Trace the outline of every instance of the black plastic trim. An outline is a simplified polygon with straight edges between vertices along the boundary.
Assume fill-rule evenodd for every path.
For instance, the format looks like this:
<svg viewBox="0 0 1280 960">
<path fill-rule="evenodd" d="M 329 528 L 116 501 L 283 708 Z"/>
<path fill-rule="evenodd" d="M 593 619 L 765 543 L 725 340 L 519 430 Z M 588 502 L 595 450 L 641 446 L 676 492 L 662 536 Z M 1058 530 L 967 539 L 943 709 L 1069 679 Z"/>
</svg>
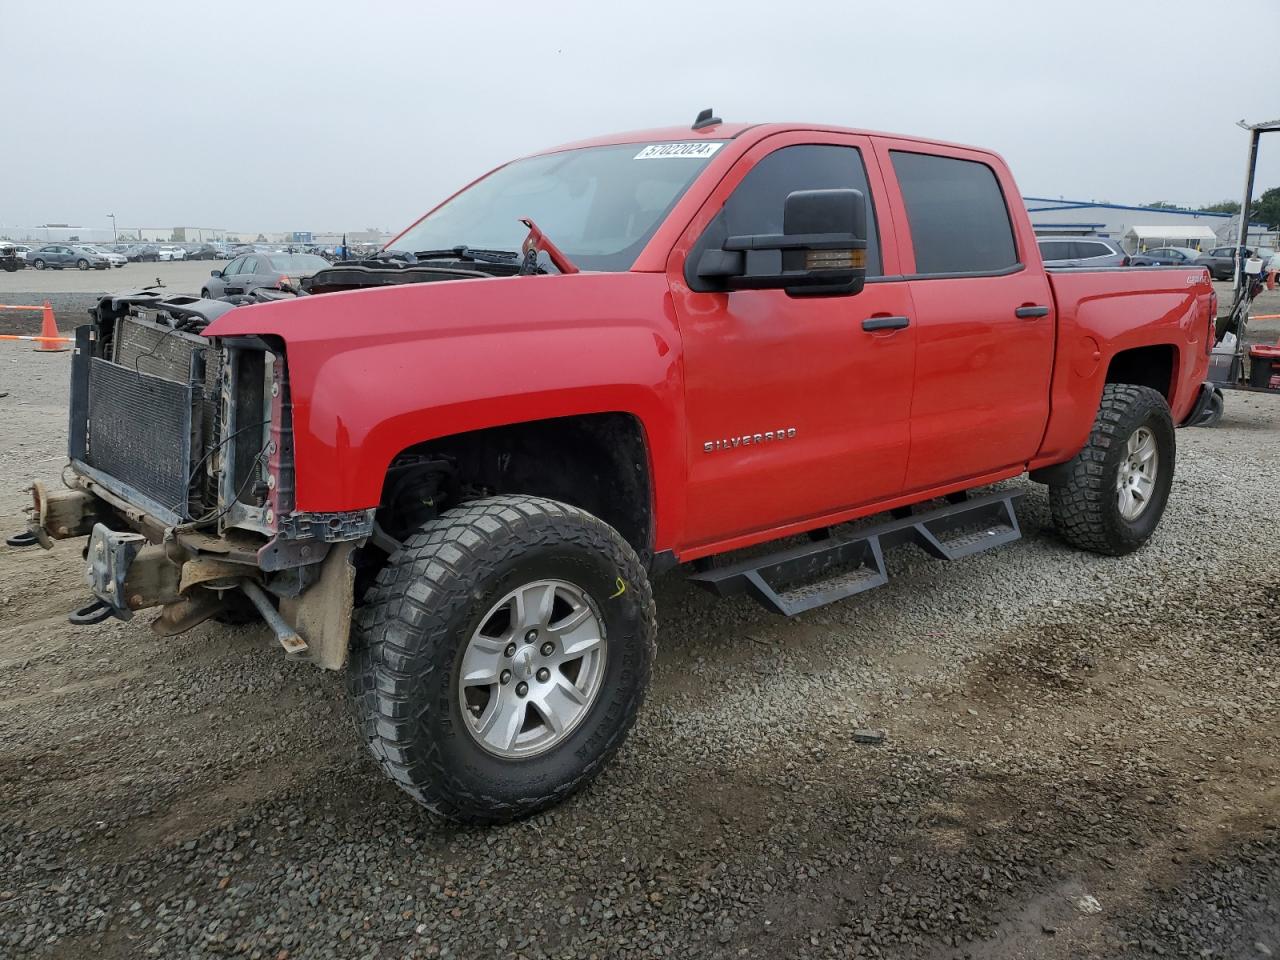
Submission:
<svg viewBox="0 0 1280 960">
<path fill-rule="evenodd" d="M 650 573 L 651 577 L 655 577 L 667 572 L 680 564 L 673 551 L 669 550 L 655 552 L 649 565 Z"/>
<path fill-rule="evenodd" d="M 983 271 L 927 274 L 905 274 L 871 277 L 867 277 L 866 283 L 901 281 L 917 281 L 935 279 L 947 279 L 997 277 L 1013 275 L 1026 269 L 1026 264 L 1019 263 L 996 271 Z"/>
<path fill-rule="evenodd" d="M 1178 426 L 1183 427 L 1197 425 L 1201 417 L 1212 401 L 1215 391 L 1221 386 L 1210 381 L 1205 381 L 1201 384 L 1197 400 L 1189 414 Z"/>
<path fill-rule="evenodd" d="M 869 332 L 884 330 L 894 330 L 906 328 L 910 323 L 910 318 L 905 316 L 890 316 L 886 317 L 874 317 L 863 320 L 861 325 L 863 330 Z"/>
</svg>

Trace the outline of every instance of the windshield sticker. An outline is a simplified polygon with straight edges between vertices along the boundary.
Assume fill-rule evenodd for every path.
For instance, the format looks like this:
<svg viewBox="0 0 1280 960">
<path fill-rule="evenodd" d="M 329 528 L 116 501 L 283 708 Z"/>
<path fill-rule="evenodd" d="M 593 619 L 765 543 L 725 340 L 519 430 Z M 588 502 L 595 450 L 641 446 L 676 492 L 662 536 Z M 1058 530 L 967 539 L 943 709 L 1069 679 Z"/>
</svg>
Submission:
<svg viewBox="0 0 1280 960">
<path fill-rule="evenodd" d="M 676 143 L 654 144 L 644 147 L 633 159 L 637 160 L 674 158 L 697 159 L 708 159 L 722 146 L 722 142 L 678 142 Z"/>
</svg>

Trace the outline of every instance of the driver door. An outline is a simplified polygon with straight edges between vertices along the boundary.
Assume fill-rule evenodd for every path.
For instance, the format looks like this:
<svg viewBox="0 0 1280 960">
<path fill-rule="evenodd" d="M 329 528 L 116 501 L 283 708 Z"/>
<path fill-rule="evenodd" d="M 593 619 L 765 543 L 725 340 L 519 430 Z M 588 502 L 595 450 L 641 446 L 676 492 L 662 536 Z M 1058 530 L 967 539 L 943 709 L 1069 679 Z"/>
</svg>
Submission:
<svg viewBox="0 0 1280 960">
<path fill-rule="evenodd" d="M 709 198 L 673 250 L 667 272 L 683 343 L 688 447 L 687 516 L 683 547 L 696 547 L 806 522 L 901 493 L 907 465 L 915 340 L 908 283 L 898 275 L 897 250 L 880 236 L 893 237 L 879 168 L 867 137 L 798 131 L 766 139 L 742 157 Z M 701 292 L 691 264 L 697 263 L 708 236 L 781 233 L 785 198 L 795 190 L 855 188 L 867 199 L 867 284 L 857 295 L 792 297 L 780 289 Z M 747 274 L 777 272 L 776 252 L 754 251 L 747 258 Z"/>
</svg>

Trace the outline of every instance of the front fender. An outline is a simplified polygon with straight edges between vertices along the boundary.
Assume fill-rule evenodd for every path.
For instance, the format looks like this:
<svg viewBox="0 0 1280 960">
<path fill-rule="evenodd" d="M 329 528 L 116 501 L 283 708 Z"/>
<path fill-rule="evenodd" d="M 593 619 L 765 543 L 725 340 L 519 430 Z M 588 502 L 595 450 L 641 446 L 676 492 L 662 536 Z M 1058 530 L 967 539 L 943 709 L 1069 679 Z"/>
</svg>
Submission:
<svg viewBox="0 0 1280 960">
<path fill-rule="evenodd" d="M 294 415 L 297 508 L 308 512 L 365 509 L 378 504 L 387 467 L 398 453 L 423 441 L 484 428 L 557 417 L 608 412 L 630 413 L 641 422 L 649 445 L 657 543 L 668 542 L 684 500 L 677 494 L 683 473 L 684 432 L 679 337 L 665 277 L 659 274 L 585 274 L 448 281 L 321 295 L 237 308 L 206 328 L 206 336 L 275 335 L 285 342 Z"/>
</svg>

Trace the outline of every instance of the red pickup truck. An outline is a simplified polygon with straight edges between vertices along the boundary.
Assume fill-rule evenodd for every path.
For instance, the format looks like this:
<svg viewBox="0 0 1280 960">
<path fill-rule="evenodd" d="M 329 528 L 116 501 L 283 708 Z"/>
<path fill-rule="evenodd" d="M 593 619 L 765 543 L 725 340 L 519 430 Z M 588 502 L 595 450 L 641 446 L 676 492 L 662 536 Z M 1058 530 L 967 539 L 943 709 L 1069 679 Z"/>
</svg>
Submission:
<svg viewBox="0 0 1280 960">
<path fill-rule="evenodd" d="M 82 624 L 159 605 L 158 632 L 175 634 L 207 619 L 265 619 L 290 655 L 347 672 L 360 730 L 384 771 L 421 803 L 454 818 L 490 823 L 538 811 L 585 784 L 618 748 L 641 706 L 658 629 L 649 577 L 678 565 L 709 590 L 747 594 L 787 615 L 885 582 L 884 551 L 907 542 L 949 560 L 1017 538 L 1016 486 L 971 492 L 1023 474 L 1048 485 L 1054 520 L 1066 542 L 1107 555 L 1137 549 L 1152 535 L 1170 495 L 1177 425 L 1193 422 L 1212 396 L 1203 386 L 1217 303 L 1204 268 L 1045 270 L 1011 174 L 996 153 L 928 140 L 812 125 L 729 124 L 704 114 L 693 127 L 625 133 L 554 149 L 501 166 L 443 202 L 372 257 L 333 264 L 296 291 L 264 293 L 248 306 L 145 291 L 105 298 L 75 338 L 66 490 L 35 484 L 30 539 L 84 538 L 92 603 L 71 616 Z M 725 553 L 784 538 L 741 559 Z"/>
</svg>

